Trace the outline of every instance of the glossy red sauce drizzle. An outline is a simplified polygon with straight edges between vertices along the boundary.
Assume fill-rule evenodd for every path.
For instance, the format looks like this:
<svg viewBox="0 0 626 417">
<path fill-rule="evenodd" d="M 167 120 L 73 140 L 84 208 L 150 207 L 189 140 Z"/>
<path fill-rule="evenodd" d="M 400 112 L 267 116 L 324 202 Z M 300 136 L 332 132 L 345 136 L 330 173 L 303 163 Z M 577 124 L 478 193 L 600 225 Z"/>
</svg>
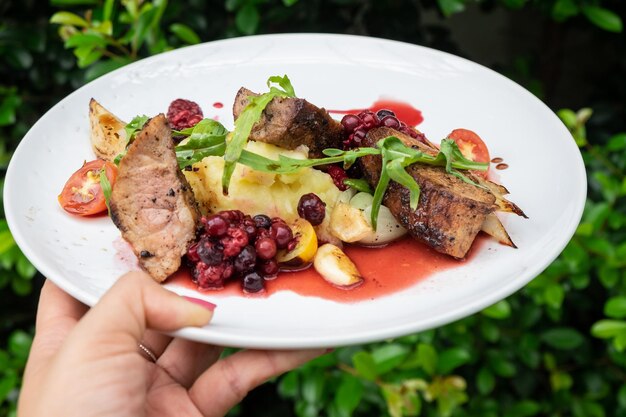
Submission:
<svg viewBox="0 0 626 417">
<path fill-rule="evenodd" d="M 311 267 L 303 271 L 293 272 L 281 272 L 276 279 L 265 282 L 266 286 L 264 292 L 253 294 L 244 294 L 238 280 L 231 280 L 224 289 L 213 291 L 203 291 L 204 294 L 212 297 L 237 296 L 264 298 L 281 291 L 291 291 L 304 296 L 310 296 L 347 303 L 376 299 L 411 287 L 432 274 L 460 266 L 469 260 L 481 245 L 483 240 L 479 235 L 465 260 L 457 260 L 437 252 L 423 244 L 406 237 L 381 248 L 369 248 L 358 246 L 348 246 L 343 250 L 357 266 L 364 279 L 360 286 L 349 289 L 342 289 L 327 282 Z M 167 282 L 188 288 L 197 290 L 188 270 L 181 269 Z"/>
<path fill-rule="evenodd" d="M 213 107 L 219 109 L 224 107 L 223 103 L 219 102 L 215 102 L 214 104 L 213 102 Z"/>
<path fill-rule="evenodd" d="M 408 103 L 390 99 L 380 99 L 367 108 L 343 110 L 326 110 L 330 113 L 343 114 L 356 114 L 362 111 L 367 110 L 375 112 L 382 109 L 387 109 L 393 111 L 396 115 L 398 119 L 410 126 L 417 126 L 424 121 L 421 111 L 417 109 Z"/>
</svg>

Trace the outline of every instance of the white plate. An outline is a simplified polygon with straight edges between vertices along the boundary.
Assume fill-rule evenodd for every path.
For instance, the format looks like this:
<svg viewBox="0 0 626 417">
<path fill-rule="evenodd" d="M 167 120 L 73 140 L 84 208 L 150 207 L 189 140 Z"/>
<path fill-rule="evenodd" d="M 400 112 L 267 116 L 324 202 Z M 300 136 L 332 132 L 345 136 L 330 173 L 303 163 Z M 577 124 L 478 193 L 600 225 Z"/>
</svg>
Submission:
<svg viewBox="0 0 626 417">
<path fill-rule="evenodd" d="M 172 100 L 181 97 L 199 102 L 207 116 L 218 115 L 227 127 L 232 127 L 231 104 L 237 90 L 241 85 L 263 92 L 268 75 L 289 74 L 297 94 L 322 107 L 343 109 L 368 106 L 383 95 L 406 101 L 421 109 L 425 120 L 419 127 L 432 139 L 440 139 L 454 128 L 465 127 L 481 133 L 493 156 L 502 156 L 511 168 L 497 173 L 511 192 L 510 198 L 526 211 L 529 220 L 505 214 L 505 224 L 520 249 L 514 250 L 489 241 L 470 262 L 436 275 L 404 291 L 371 301 L 344 304 L 284 291 L 262 300 L 239 297 L 219 298 L 215 319 L 206 329 L 182 329 L 180 336 L 211 343 L 240 347 L 275 348 L 327 347 L 375 341 L 436 327 L 471 314 L 515 292 L 543 270 L 559 254 L 573 234 L 580 219 L 586 194 L 586 176 L 581 156 L 566 128 L 540 100 L 503 76 L 467 60 L 423 47 L 379 39 L 336 35 L 270 35 L 226 40 L 185 48 L 142 60 L 95 80 L 62 100 L 36 123 L 21 142 L 12 159 L 6 177 L 4 196 L 6 216 L 16 242 L 38 270 L 80 301 L 92 306 L 128 267 L 117 258 L 114 244 L 120 234 L 108 218 L 85 219 L 66 214 L 57 204 L 57 196 L 67 179 L 83 162 L 94 158 L 89 142 L 88 103 L 91 96 L 126 121 L 138 114 L 154 115 L 165 110 Z M 219 110 L 212 107 L 214 101 L 226 104 Z"/>
</svg>

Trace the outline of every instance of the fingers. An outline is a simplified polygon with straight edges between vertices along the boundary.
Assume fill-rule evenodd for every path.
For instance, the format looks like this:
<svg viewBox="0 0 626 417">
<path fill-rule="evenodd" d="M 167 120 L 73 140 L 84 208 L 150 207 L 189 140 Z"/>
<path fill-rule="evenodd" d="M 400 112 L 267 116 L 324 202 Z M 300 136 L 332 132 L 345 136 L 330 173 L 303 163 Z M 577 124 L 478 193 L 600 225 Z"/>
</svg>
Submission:
<svg viewBox="0 0 626 417">
<path fill-rule="evenodd" d="M 75 323 L 83 316 L 88 309 L 88 307 L 78 301 L 55 285 L 52 281 L 46 279 L 41 291 L 37 313 L 36 328 L 38 332 L 46 329 L 47 325 L 51 323 L 56 323 L 60 320 L 67 321 Z"/>
<path fill-rule="evenodd" d="M 140 342 L 154 353 L 157 358 L 161 357 L 161 356 L 166 350 L 173 339 L 172 337 L 152 330 L 147 330 L 144 335 Z"/>
<path fill-rule="evenodd" d="M 212 316 L 212 312 L 207 308 L 188 301 L 174 293 L 165 289 L 155 282 L 146 274 L 142 272 L 130 272 L 121 277 L 118 281 L 85 316 L 77 326 L 72 335 L 77 341 L 78 346 L 89 342 L 93 352 L 97 355 L 104 355 L 108 353 L 104 347 L 110 348 L 113 344 L 117 349 L 136 352 L 138 342 L 142 340 L 147 328 L 159 331 L 167 332 L 190 326 L 199 327 L 207 324 Z"/>
<path fill-rule="evenodd" d="M 175 339 L 158 359 L 157 364 L 162 368 L 175 380 L 188 389 L 198 377 L 210 366 L 218 360 L 224 348 L 216 346 L 204 344 L 182 339 Z"/>
<path fill-rule="evenodd" d="M 78 321 L 85 313 L 88 308 L 55 285 L 52 281 L 46 280 L 41 291 L 37 313 L 35 338 L 29 357 L 27 373 L 27 377 L 31 374 L 36 373 L 54 356 Z"/>
<path fill-rule="evenodd" d="M 295 368 L 325 353 L 326 349 L 315 349 L 313 350 L 287 351 L 265 351 L 251 350 L 241 351 L 219 361 L 198 378 L 189 391 L 190 397 L 204 416 L 221 416 L 226 414 L 228 410 L 243 399 L 248 392 L 268 379 Z"/>
</svg>

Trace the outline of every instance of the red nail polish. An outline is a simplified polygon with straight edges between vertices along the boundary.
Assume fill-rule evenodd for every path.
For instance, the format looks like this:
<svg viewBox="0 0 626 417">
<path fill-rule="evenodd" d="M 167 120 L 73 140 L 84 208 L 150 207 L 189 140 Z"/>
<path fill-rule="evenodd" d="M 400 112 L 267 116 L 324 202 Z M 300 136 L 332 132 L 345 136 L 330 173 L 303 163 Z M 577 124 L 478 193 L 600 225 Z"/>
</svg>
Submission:
<svg viewBox="0 0 626 417">
<path fill-rule="evenodd" d="M 182 297 L 191 302 L 201 306 L 205 308 L 210 311 L 214 311 L 217 306 L 214 304 L 205 300 L 200 299 L 186 296 L 182 296 Z"/>
</svg>

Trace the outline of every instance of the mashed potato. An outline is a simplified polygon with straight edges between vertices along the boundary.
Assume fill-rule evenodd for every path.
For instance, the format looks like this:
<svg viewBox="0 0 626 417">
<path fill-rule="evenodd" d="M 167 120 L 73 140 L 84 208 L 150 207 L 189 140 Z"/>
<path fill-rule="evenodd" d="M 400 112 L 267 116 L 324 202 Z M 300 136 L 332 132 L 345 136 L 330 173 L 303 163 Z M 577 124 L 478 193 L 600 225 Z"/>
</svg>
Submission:
<svg viewBox="0 0 626 417">
<path fill-rule="evenodd" d="M 251 215 L 262 213 L 271 216 L 278 216 L 288 221 L 298 218 L 297 207 L 300 196 L 309 193 L 315 193 L 327 204 L 327 210 L 331 210 L 341 193 L 337 188 L 328 174 L 312 168 L 304 168 L 293 174 L 275 174 L 256 171 L 238 163 L 231 179 L 228 196 L 222 195 L 221 182 L 224 164 L 223 158 L 210 156 L 195 164 L 192 171 L 183 171 L 189 182 L 199 203 L 201 212 L 207 214 L 223 210 L 237 209 Z M 302 159 L 307 158 L 307 150 L 288 150 L 272 145 L 259 142 L 249 141 L 245 147 L 249 151 L 276 160 L 280 154 L 293 158 Z"/>
</svg>

